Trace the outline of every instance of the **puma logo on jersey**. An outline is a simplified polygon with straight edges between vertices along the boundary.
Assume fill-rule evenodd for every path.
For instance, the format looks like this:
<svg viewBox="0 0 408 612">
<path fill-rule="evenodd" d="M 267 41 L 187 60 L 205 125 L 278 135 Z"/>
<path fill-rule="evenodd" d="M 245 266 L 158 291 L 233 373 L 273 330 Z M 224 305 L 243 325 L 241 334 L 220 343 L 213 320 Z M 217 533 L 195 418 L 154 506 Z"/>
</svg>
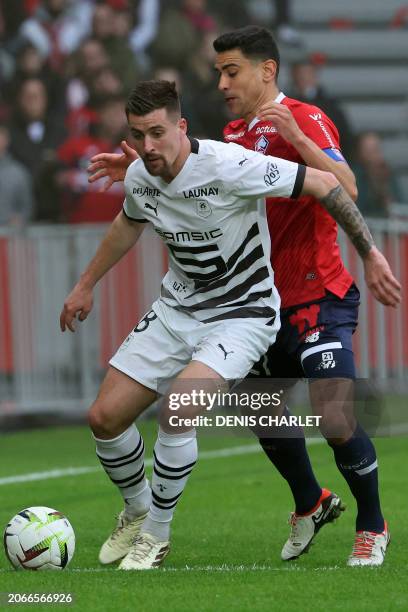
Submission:
<svg viewBox="0 0 408 612">
<path fill-rule="evenodd" d="M 244 158 L 239 162 L 239 166 L 242 167 L 248 160 L 248 158 L 244 157 L 246 158 Z"/>
<path fill-rule="evenodd" d="M 149 203 L 145 203 L 144 208 L 153 210 L 157 218 L 158 214 L 157 210 L 158 206 L 158 202 L 155 208 L 154 206 L 153 206 Z"/>
<path fill-rule="evenodd" d="M 217 346 L 223 351 L 224 355 L 224 360 L 226 360 L 228 355 L 234 353 L 234 351 L 226 351 L 222 344 L 218 344 Z"/>
</svg>

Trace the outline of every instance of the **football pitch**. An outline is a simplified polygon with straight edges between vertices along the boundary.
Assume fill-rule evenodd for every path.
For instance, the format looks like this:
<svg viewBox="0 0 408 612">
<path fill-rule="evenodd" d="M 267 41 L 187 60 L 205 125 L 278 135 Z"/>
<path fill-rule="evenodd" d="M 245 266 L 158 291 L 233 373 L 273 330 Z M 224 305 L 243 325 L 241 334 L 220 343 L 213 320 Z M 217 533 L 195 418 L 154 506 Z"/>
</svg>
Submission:
<svg viewBox="0 0 408 612">
<path fill-rule="evenodd" d="M 408 563 L 406 555 L 408 539 L 407 474 L 408 437 L 380 438 L 375 441 L 379 457 L 383 511 L 389 522 L 392 542 L 382 568 L 346 568 L 346 560 L 353 542 L 355 506 L 347 487 L 337 471 L 326 444 L 315 443 L 310 446 L 311 459 L 320 482 L 340 494 L 348 508 L 336 524 L 324 527 L 308 554 L 287 564 L 280 560 L 280 549 L 288 534 L 287 518 L 292 505 L 288 487 L 250 437 L 199 436 L 200 457 L 176 511 L 172 532 L 172 550 L 163 567 L 151 572 L 123 572 L 100 566 L 97 559 L 99 547 L 114 525 L 114 517 L 121 508 L 121 498 L 97 463 L 90 434 L 85 427 L 38 430 L 1 436 L 0 489 L 0 521 L 2 529 L 15 513 L 28 506 L 42 505 L 55 508 L 67 515 L 76 532 L 76 551 L 69 568 L 61 572 L 14 571 L 2 551 L 0 558 L 0 591 L 5 605 L 5 593 L 71 593 L 75 601 L 70 606 L 77 610 L 154 612 L 193 611 L 312 610 L 408 610 Z M 155 423 L 143 422 L 139 427 L 146 441 L 147 457 L 151 457 L 155 433 Z M 39 610 L 60 609 L 68 604 L 37 605 L 23 606 Z"/>
</svg>

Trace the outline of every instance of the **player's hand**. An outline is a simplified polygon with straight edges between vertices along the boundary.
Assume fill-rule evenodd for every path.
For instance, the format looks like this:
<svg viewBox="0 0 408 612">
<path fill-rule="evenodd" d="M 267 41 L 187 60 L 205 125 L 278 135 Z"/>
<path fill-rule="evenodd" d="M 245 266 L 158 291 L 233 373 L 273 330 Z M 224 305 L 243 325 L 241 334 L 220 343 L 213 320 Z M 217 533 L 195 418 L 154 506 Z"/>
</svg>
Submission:
<svg viewBox="0 0 408 612">
<path fill-rule="evenodd" d="M 75 332 L 75 320 L 78 318 L 81 322 L 85 320 L 92 309 L 93 303 L 93 293 L 92 289 L 85 288 L 78 284 L 77 284 L 67 298 L 64 304 L 60 317 L 60 327 L 62 332 L 65 332 L 68 328 L 71 332 Z"/>
<path fill-rule="evenodd" d="M 104 192 L 108 191 L 114 182 L 123 181 L 128 167 L 134 160 L 138 158 L 136 151 L 129 146 L 125 141 L 121 141 L 121 147 L 124 154 L 113 154 L 103 153 L 93 156 L 87 170 L 89 174 L 88 182 L 92 183 L 102 178 L 108 177 L 106 182 L 102 185 L 100 191 Z"/>
<path fill-rule="evenodd" d="M 368 255 L 364 260 L 364 268 L 366 284 L 376 299 L 385 306 L 389 306 L 396 307 L 401 301 L 401 286 L 397 279 L 395 278 L 385 257 L 376 247 L 372 247 Z"/>
<path fill-rule="evenodd" d="M 257 117 L 262 121 L 270 121 L 284 139 L 293 144 L 298 140 L 304 136 L 303 132 L 298 125 L 291 111 L 287 106 L 273 102 L 269 102 L 260 108 Z"/>
</svg>

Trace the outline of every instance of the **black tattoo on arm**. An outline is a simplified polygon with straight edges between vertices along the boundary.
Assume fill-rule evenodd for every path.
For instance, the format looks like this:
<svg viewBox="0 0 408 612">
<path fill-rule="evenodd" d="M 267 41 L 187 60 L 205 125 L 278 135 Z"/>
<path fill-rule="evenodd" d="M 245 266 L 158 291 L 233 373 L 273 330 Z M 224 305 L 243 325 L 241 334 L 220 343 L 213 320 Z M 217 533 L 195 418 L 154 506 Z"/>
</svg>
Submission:
<svg viewBox="0 0 408 612">
<path fill-rule="evenodd" d="M 350 239 L 361 257 L 365 259 L 374 243 L 374 241 L 367 225 L 357 206 L 342 187 L 339 185 L 327 193 L 329 194 L 320 200 L 323 205 L 333 218 L 339 223 Z"/>
</svg>

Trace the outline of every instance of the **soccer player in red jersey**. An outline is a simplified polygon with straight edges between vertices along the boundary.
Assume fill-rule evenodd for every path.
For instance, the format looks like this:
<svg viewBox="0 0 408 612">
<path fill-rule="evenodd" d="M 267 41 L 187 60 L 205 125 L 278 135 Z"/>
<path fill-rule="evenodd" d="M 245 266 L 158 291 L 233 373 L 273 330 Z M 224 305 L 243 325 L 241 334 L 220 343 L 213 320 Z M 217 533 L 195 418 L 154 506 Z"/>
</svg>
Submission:
<svg viewBox="0 0 408 612">
<path fill-rule="evenodd" d="M 270 348 L 262 374 L 282 378 L 307 377 L 310 381 L 310 396 L 315 413 L 322 416 L 321 430 L 333 450 L 337 467 L 347 482 L 357 502 L 356 538 L 348 565 L 381 565 L 389 539 L 387 527 L 381 512 L 378 488 L 377 459 L 373 444 L 350 410 L 352 389 L 355 370 L 351 339 L 357 324 L 359 292 L 342 261 L 337 243 L 337 225 L 316 199 L 299 198 L 294 206 L 289 199 L 274 200 L 267 210 L 269 227 L 272 238 L 272 262 L 277 286 L 281 296 L 281 328 L 276 343 Z M 216 68 L 220 75 L 219 87 L 230 110 L 242 119 L 231 122 L 224 130 L 224 139 L 261 152 L 333 172 L 354 200 L 357 196 L 354 177 L 340 151 L 339 135 L 332 121 L 317 107 L 287 97 L 278 89 L 279 52 L 272 35 L 264 28 L 248 27 L 221 36 L 213 43 L 217 53 Z M 292 471 L 298 469 L 296 454 L 301 455 L 300 439 L 268 438 L 259 440 L 267 455 L 290 484 L 296 501 L 296 511 L 292 516 L 291 534 L 282 551 L 282 559 L 297 557 L 307 548 L 315 532 L 320 510 L 316 517 L 316 508 L 325 497 L 311 472 L 307 474 L 307 460 L 303 458 L 305 482 L 299 483 L 299 470 L 294 477 Z M 394 305 L 398 302 L 398 284 L 387 274 L 376 287 L 372 274 L 372 263 L 379 256 L 374 246 L 366 253 L 357 247 L 364 262 L 367 281 L 375 296 L 385 304 Z M 315 504 L 307 494 L 315 496 Z"/>
<path fill-rule="evenodd" d="M 267 212 L 272 242 L 272 260 L 276 284 L 281 296 L 281 327 L 277 340 L 259 366 L 259 374 L 281 379 L 310 378 L 310 396 L 315 414 L 322 416 L 321 430 L 333 450 L 336 463 L 357 502 L 356 537 L 348 565 L 381 565 L 389 539 L 387 527 L 381 512 L 378 488 L 377 458 L 371 440 L 353 417 L 351 395 L 355 370 L 351 339 L 357 324 L 359 294 L 351 276 L 344 267 L 336 241 L 337 229 L 335 221 L 316 200 L 301 198 L 295 204 L 289 199 L 274 199 Z M 321 109 L 286 97 L 278 88 L 279 52 L 272 35 L 264 28 L 250 26 L 221 36 L 213 43 L 217 53 L 216 68 L 220 75 L 219 87 L 231 112 L 241 118 L 226 126 L 224 139 L 267 154 L 281 157 L 334 173 L 353 199 L 357 196 L 354 177 L 340 151 L 339 136 L 334 125 Z M 291 519 L 291 533 L 282 550 L 283 560 L 295 558 L 307 551 L 312 540 L 322 525 L 338 516 L 342 506 L 339 497 L 320 487 L 313 473 L 307 453 L 303 433 L 300 428 L 289 427 L 286 433 L 260 438 L 262 448 L 288 483 L 294 496 L 296 507 Z M 385 259 L 372 243 L 368 246 L 352 240 L 364 263 L 366 282 L 376 298 L 385 305 L 396 306 L 400 299 L 400 285 L 393 276 Z M 121 179 L 122 168 L 132 161 L 132 150 L 125 144 L 122 158 L 107 155 L 94 158 L 90 170 L 96 172 L 90 181 L 107 175 L 110 182 Z"/>
</svg>

